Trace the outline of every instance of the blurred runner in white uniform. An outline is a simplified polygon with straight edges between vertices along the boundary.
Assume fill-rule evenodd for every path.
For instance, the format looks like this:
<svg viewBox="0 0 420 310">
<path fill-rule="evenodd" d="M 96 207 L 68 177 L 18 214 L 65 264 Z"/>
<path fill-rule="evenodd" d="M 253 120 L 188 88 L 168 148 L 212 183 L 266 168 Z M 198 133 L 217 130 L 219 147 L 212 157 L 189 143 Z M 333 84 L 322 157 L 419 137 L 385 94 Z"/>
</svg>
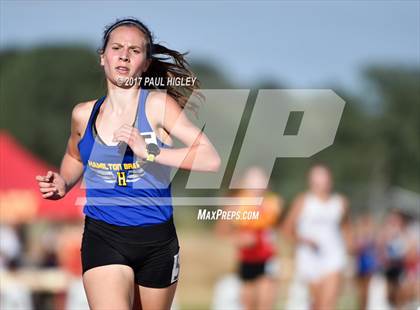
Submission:
<svg viewBox="0 0 420 310">
<path fill-rule="evenodd" d="M 342 272 L 346 264 L 346 244 L 344 240 L 343 228 L 348 232 L 347 217 L 347 201 L 345 197 L 337 193 L 332 193 L 333 180 L 329 168 L 323 165 L 317 164 L 311 168 L 308 175 L 309 187 L 308 191 L 299 194 L 292 204 L 291 209 L 285 223 L 284 228 L 286 235 L 292 236 L 296 243 L 296 271 L 299 278 L 309 285 L 312 304 L 312 309 L 335 309 L 340 288 Z"/>
<path fill-rule="evenodd" d="M 342 198 L 337 194 L 332 195 L 324 201 L 312 193 L 307 193 L 304 198 L 303 207 L 297 223 L 296 232 L 299 238 L 310 240 L 310 243 L 302 242 L 297 245 L 296 255 L 297 271 L 300 277 L 309 282 L 317 281 L 329 273 L 342 271 L 345 266 L 346 260 L 346 251 L 344 242 L 341 231 L 341 222 L 343 218 L 344 210 L 344 206 Z"/>
</svg>

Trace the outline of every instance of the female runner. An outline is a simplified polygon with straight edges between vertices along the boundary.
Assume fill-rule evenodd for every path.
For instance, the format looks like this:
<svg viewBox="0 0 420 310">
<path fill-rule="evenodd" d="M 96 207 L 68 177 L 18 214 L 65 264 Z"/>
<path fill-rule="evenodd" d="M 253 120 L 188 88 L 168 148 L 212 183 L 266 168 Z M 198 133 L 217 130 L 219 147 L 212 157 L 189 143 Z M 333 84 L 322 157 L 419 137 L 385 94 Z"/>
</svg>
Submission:
<svg viewBox="0 0 420 310">
<path fill-rule="evenodd" d="M 151 89 L 158 87 L 136 83 L 148 77 L 177 78 L 193 77 L 182 54 L 155 43 L 148 28 L 138 20 L 129 18 L 117 21 L 106 28 L 100 53 L 100 62 L 106 76 L 107 94 L 100 99 L 77 104 L 72 111 L 71 133 L 59 173 L 50 171 L 45 176 L 36 176 L 43 199 L 59 199 L 65 196 L 83 175 L 86 188 L 85 225 L 81 249 L 85 292 L 91 309 L 169 309 L 173 300 L 179 273 L 178 241 L 172 217 L 171 187 L 169 178 L 171 166 L 191 170 L 194 162 L 194 170 L 205 171 L 217 171 L 220 165 L 220 157 L 206 136 L 190 122 L 183 112 L 187 100 L 186 93 L 196 90 L 197 84 L 181 89 L 171 86 L 160 87 L 163 91 Z M 176 137 L 185 144 L 184 148 L 172 148 L 172 137 Z M 164 62 L 171 58 L 173 62 Z"/>
<path fill-rule="evenodd" d="M 243 187 L 248 188 L 259 188 L 257 189 L 242 189 L 237 191 L 234 196 L 244 201 L 247 199 L 258 197 L 263 197 L 263 202 L 259 205 L 225 206 L 225 210 L 236 212 L 240 216 L 232 221 L 228 221 L 222 219 L 217 222 L 216 229 L 216 233 L 223 237 L 228 237 L 237 248 L 238 252 L 238 273 L 242 283 L 241 287 L 240 298 L 243 308 L 247 310 L 255 309 L 260 310 L 265 310 L 274 309 L 276 301 L 276 296 L 278 280 L 278 259 L 276 253 L 276 235 L 275 231 L 280 217 L 283 205 L 283 199 L 277 194 L 268 189 L 263 188 L 268 182 L 268 175 L 259 167 L 255 166 L 249 168 L 246 172 L 242 180 Z M 249 217 L 249 215 L 258 213 L 258 218 Z"/>
<path fill-rule="evenodd" d="M 333 180 L 329 168 L 323 165 L 317 164 L 310 169 L 308 177 L 309 190 L 297 196 L 292 205 L 283 227 L 286 234 L 293 237 L 297 241 L 296 262 L 298 276 L 309 285 L 312 302 L 312 309 L 316 310 L 327 309 L 335 309 L 338 296 L 344 268 L 346 264 L 346 240 L 349 244 L 348 223 L 348 206 L 347 199 L 340 194 L 332 192 Z"/>
</svg>

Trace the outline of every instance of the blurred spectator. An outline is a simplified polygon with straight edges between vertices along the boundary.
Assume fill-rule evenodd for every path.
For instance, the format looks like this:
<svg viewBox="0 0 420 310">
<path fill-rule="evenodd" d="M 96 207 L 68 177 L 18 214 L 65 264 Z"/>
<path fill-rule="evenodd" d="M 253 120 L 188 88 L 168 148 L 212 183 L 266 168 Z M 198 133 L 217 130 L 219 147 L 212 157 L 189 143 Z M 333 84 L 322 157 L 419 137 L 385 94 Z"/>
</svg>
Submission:
<svg viewBox="0 0 420 310">
<path fill-rule="evenodd" d="M 2 276 L 0 283 L 0 309 L 32 309 L 31 293 L 30 290 L 23 285 L 20 281 L 16 279 L 15 274 L 19 265 L 19 261 L 21 257 L 22 247 L 19 237 L 15 229 L 11 226 L 4 224 L 0 224 L 0 272 Z"/>
<path fill-rule="evenodd" d="M 394 209 L 386 216 L 379 240 L 381 265 L 387 282 L 388 301 L 391 306 L 400 309 L 408 303 L 418 298 L 418 294 L 419 282 L 418 278 L 419 274 L 419 249 L 418 224 L 412 223 L 409 226 L 409 217 L 401 211 Z"/>
<path fill-rule="evenodd" d="M 367 309 L 368 301 L 369 285 L 374 274 L 377 270 L 378 266 L 375 227 L 374 222 L 370 214 L 366 213 L 357 218 L 354 229 L 354 244 L 353 244 L 356 262 L 356 275 L 357 287 L 359 295 L 359 307 L 364 310 Z"/>
<path fill-rule="evenodd" d="M 6 269 L 0 270 L 0 309 L 8 310 L 17 309 L 32 310 L 33 308 L 32 293 L 30 288 L 22 281 L 18 278 L 17 274 L 17 270 L 18 264 L 17 256 L 7 262 Z M 8 271 L 6 274 L 6 270 Z M 3 236 L 2 239 L 3 242 Z"/>
<path fill-rule="evenodd" d="M 83 231 L 83 222 L 81 223 L 63 228 L 58 236 L 57 242 L 60 246 L 60 250 L 57 254 L 59 264 L 61 268 L 66 271 L 69 276 L 69 280 L 68 287 L 66 291 L 66 296 L 64 308 L 68 310 L 79 309 L 88 309 L 89 307 L 83 285 L 82 276 L 82 266 L 80 254 L 80 248 Z"/>
<path fill-rule="evenodd" d="M 406 306 L 407 305 L 413 304 L 413 308 L 420 308 L 420 224 L 418 219 L 411 218 L 406 228 L 406 236 L 407 244 L 406 253 L 404 261 L 404 267 L 405 271 L 401 291 L 402 289 L 402 300 Z"/>
<path fill-rule="evenodd" d="M 17 233 L 15 229 L 11 226 L 3 224 L 0 224 L 0 271 L 6 269 L 9 263 L 13 261 L 15 262 L 20 259 L 21 253 L 21 249 L 22 247 Z"/>
<path fill-rule="evenodd" d="M 44 234 L 42 236 L 41 241 L 42 255 L 42 259 L 40 263 L 41 267 L 46 268 L 57 267 L 58 263 L 57 252 L 58 245 L 57 242 L 57 235 L 59 232 L 59 227 L 48 227 Z"/>
</svg>

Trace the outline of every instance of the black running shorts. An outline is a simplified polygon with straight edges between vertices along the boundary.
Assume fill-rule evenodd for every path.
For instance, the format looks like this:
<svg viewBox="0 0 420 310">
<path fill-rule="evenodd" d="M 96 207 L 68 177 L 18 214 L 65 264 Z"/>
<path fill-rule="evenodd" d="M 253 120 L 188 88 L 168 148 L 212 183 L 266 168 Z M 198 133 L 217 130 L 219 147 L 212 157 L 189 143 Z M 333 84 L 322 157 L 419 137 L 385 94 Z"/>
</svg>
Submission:
<svg viewBox="0 0 420 310">
<path fill-rule="evenodd" d="M 251 281 L 255 280 L 260 277 L 265 275 L 271 277 L 276 277 L 278 272 L 277 260 L 274 257 L 263 262 L 252 262 L 254 263 L 246 262 L 240 262 L 239 265 L 238 271 L 240 279 L 244 281 Z"/>
<path fill-rule="evenodd" d="M 178 280 L 179 270 L 179 244 L 174 224 L 172 218 L 165 223 L 148 226 L 119 226 L 111 224 L 86 216 L 81 248 L 81 252 L 83 273 L 92 268 L 112 264 L 120 264 L 129 266 L 133 269 L 136 283 L 145 287 L 160 288 L 167 287 Z"/>
</svg>

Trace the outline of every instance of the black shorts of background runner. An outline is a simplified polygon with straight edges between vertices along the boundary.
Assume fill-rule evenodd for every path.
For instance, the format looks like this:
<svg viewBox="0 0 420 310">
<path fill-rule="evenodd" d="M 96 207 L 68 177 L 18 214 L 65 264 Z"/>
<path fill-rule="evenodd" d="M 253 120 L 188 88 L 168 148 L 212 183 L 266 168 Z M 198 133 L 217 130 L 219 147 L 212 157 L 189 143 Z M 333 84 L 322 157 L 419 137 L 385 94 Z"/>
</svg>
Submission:
<svg viewBox="0 0 420 310">
<path fill-rule="evenodd" d="M 266 274 L 266 263 L 268 262 L 254 262 L 256 263 L 241 262 L 239 265 L 239 276 L 241 280 L 246 281 L 251 281 L 256 279 L 261 276 Z"/>
</svg>

